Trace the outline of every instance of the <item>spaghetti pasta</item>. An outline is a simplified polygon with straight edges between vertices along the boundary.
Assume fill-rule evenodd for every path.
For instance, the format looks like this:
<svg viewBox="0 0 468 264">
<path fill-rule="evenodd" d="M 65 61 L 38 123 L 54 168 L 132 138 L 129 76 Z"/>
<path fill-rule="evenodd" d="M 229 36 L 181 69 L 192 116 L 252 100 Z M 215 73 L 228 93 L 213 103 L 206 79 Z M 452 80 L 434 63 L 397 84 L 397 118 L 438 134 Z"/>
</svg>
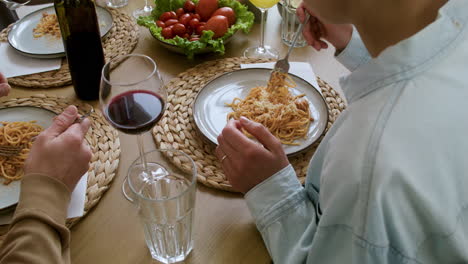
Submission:
<svg viewBox="0 0 468 264">
<path fill-rule="evenodd" d="M 309 104 L 304 98 L 304 94 L 293 96 L 288 89 L 293 88 L 297 85 L 287 73 L 274 72 L 272 77 L 267 87 L 261 86 L 252 88 L 245 99 L 234 98 L 229 105 L 234 111 L 227 114 L 227 119 L 233 119 L 237 120 L 242 116 L 259 123 L 263 125 L 284 144 L 289 145 L 299 145 L 296 140 L 306 137 L 310 124 L 314 120 L 310 113 Z M 245 130 L 246 135 L 250 136 Z"/>
<path fill-rule="evenodd" d="M 5 146 L 22 146 L 24 147 L 19 154 L 11 157 L 0 156 L 0 176 L 4 178 L 3 184 L 7 185 L 8 184 L 15 180 L 19 180 L 23 175 L 23 166 L 32 145 L 32 138 L 38 135 L 43 129 L 40 125 L 36 124 L 36 121 L 31 121 L 29 122 L 0 122 L 0 145 Z"/>
<path fill-rule="evenodd" d="M 50 35 L 58 39 L 61 38 L 61 34 L 56 14 L 49 14 L 45 12 L 44 12 L 40 21 L 37 25 L 33 30 L 33 34 L 34 38 L 38 38 L 43 36 L 46 35 Z"/>
</svg>

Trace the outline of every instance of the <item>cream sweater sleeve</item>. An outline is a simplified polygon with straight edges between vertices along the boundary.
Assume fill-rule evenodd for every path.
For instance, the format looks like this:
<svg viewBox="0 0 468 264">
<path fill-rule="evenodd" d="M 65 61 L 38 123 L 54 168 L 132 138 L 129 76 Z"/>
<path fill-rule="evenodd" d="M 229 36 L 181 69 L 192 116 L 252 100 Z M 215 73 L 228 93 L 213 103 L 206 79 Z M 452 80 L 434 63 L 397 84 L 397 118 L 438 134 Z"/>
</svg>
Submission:
<svg viewBox="0 0 468 264">
<path fill-rule="evenodd" d="M 9 230 L 0 248 L 0 263 L 4 264 L 17 263 L 70 263 L 70 252 L 69 248 L 70 240 L 70 231 L 65 225 L 67 210 L 70 198 L 70 192 L 64 184 L 46 175 L 35 174 L 33 175 L 27 175 L 22 179 L 20 198 Z"/>
</svg>

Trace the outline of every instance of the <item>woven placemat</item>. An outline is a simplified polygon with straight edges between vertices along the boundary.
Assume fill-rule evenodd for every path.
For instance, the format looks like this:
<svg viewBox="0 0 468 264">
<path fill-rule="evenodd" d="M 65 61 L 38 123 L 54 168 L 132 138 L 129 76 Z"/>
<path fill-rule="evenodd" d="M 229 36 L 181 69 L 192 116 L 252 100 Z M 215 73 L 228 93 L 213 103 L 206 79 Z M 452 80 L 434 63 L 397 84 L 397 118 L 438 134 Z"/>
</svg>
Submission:
<svg viewBox="0 0 468 264">
<path fill-rule="evenodd" d="M 161 148 L 174 148 L 185 152 L 194 160 L 198 167 L 198 181 L 207 186 L 228 191 L 233 191 L 231 186 L 224 176 L 220 163 L 214 154 L 215 145 L 203 139 L 196 128 L 192 113 L 192 108 L 196 95 L 205 84 L 216 77 L 224 73 L 240 69 L 240 64 L 267 62 L 269 61 L 264 59 L 242 58 L 229 58 L 203 63 L 180 74 L 167 84 L 168 90 L 167 109 L 163 117 L 155 127 L 152 132 L 157 146 Z M 344 110 L 346 106 L 344 101 L 336 91 L 319 77 L 318 81 L 329 110 L 329 121 L 326 130 L 327 131 L 334 122 L 339 114 Z M 291 158 L 290 161 L 294 168 L 301 182 L 304 182 L 309 162 L 312 156 L 321 140 L 321 138 L 306 151 Z"/>
<path fill-rule="evenodd" d="M 109 188 L 118 167 L 120 155 L 120 142 L 117 131 L 108 125 L 106 121 L 99 111 L 95 110 L 95 112 L 90 115 L 91 127 L 85 137 L 93 153 L 89 170 L 84 212 L 84 216 L 80 218 L 68 219 L 67 226 L 71 227 L 84 217 L 99 201 L 104 193 Z M 34 106 L 50 110 L 58 114 L 62 112 L 67 106 L 72 104 L 77 106 L 80 114 L 88 113 L 92 107 L 81 102 L 68 99 L 64 97 L 50 96 L 39 94 L 24 98 L 17 98 L 0 101 L 0 108 L 16 106 Z M 6 227 L 0 228 L 0 244 L 2 240 L 2 236 L 6 231 Z"/>
<path fill-rule="evenodd" d="M 114 25 L 103 40 L 103 46 L 106 62 L 118 56 L 131 53 L 137 44 L 139 36 L 139 29 L 134 19 L 123 13 L 114 10 L 110 10 L 113 17 Z M 66 86 L 71 84 L 71 78 L 68 66 L 67 60 L 63 57 L 61 68 L 57 70 L 47 72 L 28 75 L 9 78 L 8 80 L 11 85 L 30 88 L 50 88 Z M 6 42 L 8 34 L 12 26 L 11 25 L 0 32 L 0 41 Z"/>
</svg>

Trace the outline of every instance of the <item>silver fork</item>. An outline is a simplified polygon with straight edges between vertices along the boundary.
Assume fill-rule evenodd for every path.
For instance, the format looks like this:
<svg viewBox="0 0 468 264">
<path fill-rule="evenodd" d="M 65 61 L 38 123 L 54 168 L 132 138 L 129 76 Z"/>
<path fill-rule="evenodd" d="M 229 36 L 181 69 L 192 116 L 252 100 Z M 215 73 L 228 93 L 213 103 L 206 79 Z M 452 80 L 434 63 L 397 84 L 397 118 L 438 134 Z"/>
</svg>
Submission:
<svg viewBox="0 0 468 264">
<path fill-rule="evenodd" d="M 285 57 L 282 59 L 278 60 L 275 64 L 272 72 L 270 76 L 270 82 L 275 72 L 288 73 L 290 67 L 288 59 L 290 54 L 293 49 L 298 38 L 301 33 L 302 35 L 302 30 L 304 25 L 307 24 L 310 18 L 310 14 L 306 12 L 306 16 L 304 22 L 305 23 L 301 23 L 296 31 L 292 42 Z"/>
<path fill-rule="evenodd" d="M 4 156 L 9 157 L 14 156 L 20 153 L 23 148 L 25 148 L 25 145 L 22 145 L 18 146 L 0 146 L 0 156 Z M 94 109 L 92 107 L 91 110 L 85 114 L 81 116 L 74 121 L 74 123 L 80 123 L 87 117 L 94 113 Z M 33 136 L 30 140 L 34 142 L 37 137 L 38 136 Z"/>
<path fill-rule="evenodd" d="M 90 111 L 85 114 L 80 116 L 80 117 L 76 119 L 74 123 L 81 123 L 85 118 L 90 116 L 93 112 L 94 114 L 94 108 L 91 108 Z"/>
</svg>

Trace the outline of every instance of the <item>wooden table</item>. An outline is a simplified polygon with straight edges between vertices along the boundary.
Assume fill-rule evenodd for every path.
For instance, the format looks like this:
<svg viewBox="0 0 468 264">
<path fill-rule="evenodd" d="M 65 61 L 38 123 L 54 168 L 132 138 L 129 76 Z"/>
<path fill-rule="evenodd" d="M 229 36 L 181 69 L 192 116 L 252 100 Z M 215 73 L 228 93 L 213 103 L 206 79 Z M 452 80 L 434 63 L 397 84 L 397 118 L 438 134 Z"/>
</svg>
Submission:
<svg viewBox="0 0 468 264">
<path fill-rule="evenodd" d="M 92 211 L 72 229 L 71 253 L 72 263 L 80 264 L 97 263 L 154 263 L 146 246 L 142 229 L 133 205 L 124 198 L 121 192 L 121 185 L 131 162 L 137 158 L 136 138 L 124 134 L 120 134 L 122 152 L 118 172 L 110 188 Z M 270 263 L 269 255 L 244 201 L 242 195 L 215 190 L 199 185 L 197 192 L 194 234 L 195 244 L 194 249 L 186 261 L 188 263 Z M 140 39 L 134 53 L 142 53 L 151 57 L 157 62 L 164 80 L 167 81 L 184 71 L 204 61 L 222 58 L 216 54 L 197 56 L 193 61 L 187 60 L 184 56 L 172 53 L 162 47 L 155 41 L 146 28 L 140 28 Z M 349 72 L 333 58 L 333 49 L 317 52 L 310 47 L 295 49 L 291 56 L 292 61 L 309 62 L 319 76 L 340 92 L 338 78 Z M 260 24 L 255 24 L 249 36 L 239 32 L 226 47 L 225 57 L 240 57 L 245 48 L 258 44 L 260 32 Z M 276 8 L 271 8 L 266 29 L 266 43 L 276 48 L 284 55 L 288 47 L 281 43 L 279 32 L 281 20 Z M 24 89 L 13 89 L 9 97 L 27 96 L 36 93 L 42 93 L 75 97 L 72 86 L 66 88 L 38 90 Z M 130 0 L 129 5 L 121 9 L 129 14 L 135 9 L 144 5 L 142 0 Z M 148 150 L 155 147 L 152 137 L 148 133 L 144 139 Z M 97 106 L 97 102 L 90 103 Z"/>
</svg>

